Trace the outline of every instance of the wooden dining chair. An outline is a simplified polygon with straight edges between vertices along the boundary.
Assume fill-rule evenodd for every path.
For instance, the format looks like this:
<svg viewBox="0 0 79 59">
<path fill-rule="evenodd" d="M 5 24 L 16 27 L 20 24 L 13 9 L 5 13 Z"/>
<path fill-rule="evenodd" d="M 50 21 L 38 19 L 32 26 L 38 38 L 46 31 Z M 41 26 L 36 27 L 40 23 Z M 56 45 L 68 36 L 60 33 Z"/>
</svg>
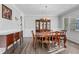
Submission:
<svg viewBox="0 0 79 59">
<path fill-rule="evenodd" d="M 56 32 L 52 32 L 52 42 L 54 47 L 57 43 L 58 48 L 59 46 L 60 48 L 60 37 L 61 33 L 57 31 Z"/>
<path fill-rule="evenodd" d="M 48 49 L 50 48 L 50 41 L 49 37 L 48 32 L 43 32 L 42 41 L 42 48 L 46 46 L 44 46 L 45 43 Z"/>
<path fill-rule="evenodd" d="M 32 30 L 32 34 L 33 46 L 35 48 L 40 46 L 42 42 L 41 38 L 39 34 L 39 33 L 36 32 L 35 35 L 33 31 Z"/>
<path fill-rule="evenodd" d="M 64 48 L 68 47 L 66 45 L 67 39 L 66 34 L 67 30 L 61 30 L 61 41 L 64 41 Z"/>
<path fill-rule="evenodd" d="M 59 48 L 60 48 L 60 41 L 61 33 L 62 32 L 56 31 L 56 41 Z"/>
<path fill-rule="evenodd" d="M 52 41 L 53 47 L 54 47 L 56 43 L 56 39 L 55 35 L 56 37 L 56 32 L 52 32 Z"/>
<path fill-rule="evenodd" d="M 32 41 L 33 45 L 32 43 L 34 49 L 35 47 L 36 49 L 35 43 L 36 45 L 36 38 L 34 32 L 32 30 Z"/>
</svg>

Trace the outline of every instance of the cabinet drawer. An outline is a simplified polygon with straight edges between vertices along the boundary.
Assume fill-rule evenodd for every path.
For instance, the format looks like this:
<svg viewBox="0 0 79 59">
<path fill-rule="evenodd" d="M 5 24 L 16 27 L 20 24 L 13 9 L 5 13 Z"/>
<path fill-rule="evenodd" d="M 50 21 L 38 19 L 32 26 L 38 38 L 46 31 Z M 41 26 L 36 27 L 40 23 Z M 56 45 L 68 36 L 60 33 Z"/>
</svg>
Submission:
<svg viewBox="0 0 79 59">
<path fill-rule="evenodd" d="M 9 34 L 8 36 L 7 34 L 7 40 L 6 43 L 7 41 L 7 46 L 8 46 L 14 42 L 14 35 L 13 34 Z"/>
<path fill-rule="evenodd" d="M 18 40 L 20 38 L 20 34 L 21 33 L 17 32 L 15 34 L 15 40 Z"/>
</svg>

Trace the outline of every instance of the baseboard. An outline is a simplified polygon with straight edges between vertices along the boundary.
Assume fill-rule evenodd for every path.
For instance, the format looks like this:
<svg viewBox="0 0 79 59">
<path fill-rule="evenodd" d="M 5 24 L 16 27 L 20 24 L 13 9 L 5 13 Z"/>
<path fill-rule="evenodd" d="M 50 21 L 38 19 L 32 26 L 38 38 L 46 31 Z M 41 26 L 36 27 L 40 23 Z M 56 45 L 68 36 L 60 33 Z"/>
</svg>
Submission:
<svg viewBox="0 0 79 59">
<path fill-rule="evenodd" d="M 69 41 L 75 44 L 79 45 L 79 43 L 73 41 L 68 39 L 68 41 Z"/>
</svg>

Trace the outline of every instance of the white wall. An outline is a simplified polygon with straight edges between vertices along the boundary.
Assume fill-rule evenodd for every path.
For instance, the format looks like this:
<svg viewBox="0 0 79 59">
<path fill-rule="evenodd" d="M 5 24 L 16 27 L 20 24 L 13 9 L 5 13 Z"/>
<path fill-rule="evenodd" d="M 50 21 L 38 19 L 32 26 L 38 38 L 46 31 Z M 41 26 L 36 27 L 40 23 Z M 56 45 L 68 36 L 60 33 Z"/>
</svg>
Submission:
<svg viewBox="0 0 79 59">
<path fill-rule="evenodd" d="M 77 7 L 75 8 L 74 9 L 67 12 L 59 16 L 59 24 L 60 24 L 59 28 L 62 29 L 63 29 L 63 19 L 64 17 L 69 18 L 69 25 L 72 19 L 72 18 L 76 18 L 74 19 L 79 18 L 79 7 Z M 74 42 L 79 43 L 79 31 L 72 31 L 68 30 L 67 33 L 68 39 Z"/>
<path fill-rule="evenodd" d="M 12 5 L 12 4 L 5 4 L 8 8 L 12 9 L 12 20 L 4 19 L 4 18 L 2 18 L 2 5 L 0 4 L 0 35 L 6 35 L 12 33 L 12 32 L 18 32 L 18 31 L 21 31 L 21 27 L 20 24 L 21 24 L 20 16 L 24 16 L 23 13 L 15 5 Z M 0 46 L 2 46 L 4 48 L 7 45 L 5 44 L 5 39 L 6 37 L 5 36 L 0 36 Z M 22 22 L 24 24 L 24 19 L 22 19 Z M 15 19 L 16 16 L 18 18 L 18 20 Z M 24 30 L 24 27 L 23 27 L 23 30 Z M 8 33 L 6 34 L 6 33 Z M 24 18 L 24 17 L 23 17 Z M 24 25 L 23 25 L 24 26 Z"/>
<path fill-rule="evenodd" d="M 2 18 L 2 5 L 0 5 L 0 31 L 7 31 L 11 30 L 9 31 L 14 30 L 19 30 L 21 26 L 20 25 L 21 21 L 20 20 L 20 16 L 23 16 L 22 12 L 19 10 L 18 9 L 15 5 L 9 4 L 4 4 L 11 9 L 12 9 L 12 20 L 10 20 Z M 15 15 L 18 19 L 19 20 L 15 20 Z"/>
<path fill-rule="evenodd" d="M 29 16 L 24 16 L 24 37 L 31 37 L 32 35 L 31 31 L 34 30 L 35 32 L 35 20 L 37 19 L 39 19 L 45 16 L 33 15 L 34 16 L 31 15 Z M 58 28 L 58 17 L 54 16 L 48 16 L 51 20 L 51 29 L 53 30 L 57 30 Z"/>
</svg>

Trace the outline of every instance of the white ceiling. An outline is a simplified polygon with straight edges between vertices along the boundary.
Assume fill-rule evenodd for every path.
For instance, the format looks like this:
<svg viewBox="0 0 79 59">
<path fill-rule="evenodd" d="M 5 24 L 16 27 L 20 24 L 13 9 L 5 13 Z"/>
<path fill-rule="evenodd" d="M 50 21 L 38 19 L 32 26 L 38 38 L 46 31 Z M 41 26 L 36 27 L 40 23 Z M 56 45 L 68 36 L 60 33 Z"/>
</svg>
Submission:
<svg viewBox="0 0 79 59">
<path fill-rule="evenodd" d="M 63 13 L 64 12 L 65 12 L 77 6 L 77 4 L 17 4 L 16 6 L 26 15 L 48 15 L 57 16 Z"/>
</svg>

